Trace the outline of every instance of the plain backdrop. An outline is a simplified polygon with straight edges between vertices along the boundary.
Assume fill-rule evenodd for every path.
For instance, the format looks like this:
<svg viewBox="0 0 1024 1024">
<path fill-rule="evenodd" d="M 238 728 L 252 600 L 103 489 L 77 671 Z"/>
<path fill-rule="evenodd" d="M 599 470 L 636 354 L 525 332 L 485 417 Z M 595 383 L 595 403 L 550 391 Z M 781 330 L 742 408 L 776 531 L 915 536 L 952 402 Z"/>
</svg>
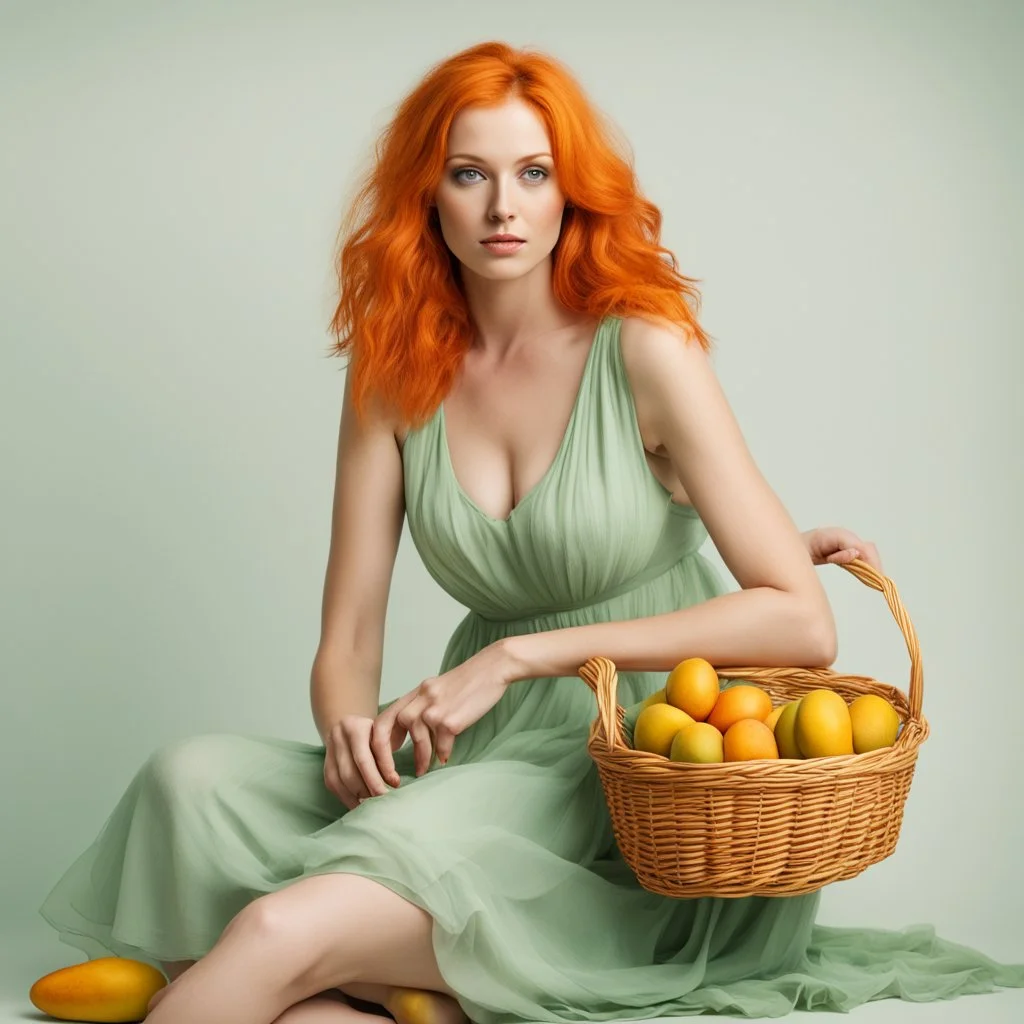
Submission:
<svg viewBox="0 0 1024 1024">
<path fill-rule="evenodd" d="M 194 733 L 226 730 L 318 741 L 309 706 L 309 669 L 318 640 L 344 361 L 327 356 L 336 290 L 332 261 L 341 213 L 396 105 L 434 62 L 486 38 L 539 47 L 566 62 L 628 141 L 644 193 L 664 212 L 663 242 L 701 287 L 701 320 L 716 341 L 715 366 L 758 464 L 801 528 L 843 524 L 876 543 L 917 630 L 924 661 L 924 710 L 933 732 L 922 748 L 895 855 L 824 894 L 820 922 L 897 928 L 919 922 L 1006 961 L 1023 962 L 1021 609 L 1022 314 L 1024 6 L 1011 2 L 532 2 L 18 2 L 0 3 L 0 672 L 0 906 L 9 994 L 18 1005 L 37 974 L 80 960 L 35 913 L 50 887 L 93 838 L 141 763 L 163 742 Z M 397 558 L 387 630 L 382 696 L 399 696 L 436 671 L 447 637 L 465 612 L 428 577 L 406 532 Z M 837 668 L 907 686 L 908 648 L 883 598 L 838 567 L 820 567 L 841 633 Z M 999 995 L 958 1004 L 961 1015 L 1011 1006 Z"/>
</svg>

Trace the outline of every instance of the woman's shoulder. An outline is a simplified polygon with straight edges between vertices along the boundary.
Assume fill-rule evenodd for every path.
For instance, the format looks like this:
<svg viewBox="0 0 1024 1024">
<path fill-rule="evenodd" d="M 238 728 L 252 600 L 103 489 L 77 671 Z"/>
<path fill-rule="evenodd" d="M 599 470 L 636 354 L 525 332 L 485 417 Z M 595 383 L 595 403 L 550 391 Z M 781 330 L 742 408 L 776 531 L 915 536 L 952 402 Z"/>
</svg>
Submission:
<svg viewBox="0 0 1024 1024">
<path fill-rule="evenodd" d="M 620 317 L 621 323 L 620 335 L 624 346 L 628 345 L 631 349 L 657 350 L 658 346 L 678 346 L 680 341 L 702 348 L 690 332 L 678 323 L 656 314 L 648 314 L 640 315 L 632 314 Z"/>
<path fill-rule="evenodd" d="M 621 317 L 620 344 L 623 364 L 632 387 L 647 389 L 653 385 L 664 385 L 666 380 L 686 373 L 688 368 L 707 363 L 708 357 L 704 348 L 694 336 L 679 324 L 659 317 L 637 316 Z"/>
<path fill-rule="evenodd" d="M 620 333 L 620 352 L 627 385 L 632 396 L 639 428 L 648 451 L 664 452 L 663 423 L 666 410 L 685 396 L 694 397 L 694 390 L 701 387 L 710 370 L 707 353 L 698 341 L 677 323 L 657 317 L 629 316 L 622 318 Z"/>
<path fill-rule="evenodd" d="M 370 389 L 363 396 L 360 411 L 357 417 L 361 432 L 378 436 L 392 435 L 400 451 L 413 427 L 393 402 L 388 402 L 378 390 Z M 350 384 L 347 380 L 346 385 L 345 403 L 353 405 L 353 414 L 355 414 L 354 404 L 350 390 Z"/>
</svg>

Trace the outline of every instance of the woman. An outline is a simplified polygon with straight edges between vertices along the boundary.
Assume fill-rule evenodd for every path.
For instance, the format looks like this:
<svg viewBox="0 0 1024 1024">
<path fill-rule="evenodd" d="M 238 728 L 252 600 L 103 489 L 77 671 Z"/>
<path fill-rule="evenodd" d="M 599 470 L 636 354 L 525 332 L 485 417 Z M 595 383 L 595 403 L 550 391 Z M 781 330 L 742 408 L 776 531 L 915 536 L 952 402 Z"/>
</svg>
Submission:
<svg viewBox="0 0 1024 1024">
<path fill-rule="evenodd" d="M 708 361 L 709 341 L 689 307 L 697 294 L 657 242 L 660 221 L 572 77 L 551 58 L 487 42 L 440 63 L 401 105 L 354 206 L 339 264 L 341 297 L 333 325 L 351 359 L 342 411 L 332 537 L 324 590 L 322 634 L 312 673 L 312 707 L 323 745 L 232 735 L 199 736 L 159 749 L 137 775 L 96 841 L 51 893 L 41 911 L 67 941 L 97 955 L 113 953 L 160 963 L 176 980 L 152 1002 L 154 1024 L 372 1023 L 385 1010 L 402 1021 L 624 1020 L 714 1011 L 777 1016 L 797 1007 L 843 1010 L 881 995 L 922 999 L 1024 984 L 1024 972 L 939 940 L 926 928 L 898 934 L 814 926 L 818 893 L 788 899 L 670 900 L 641 890 L 617 853 L 598 777 L 584 745 L 595 702 L 575 672 L 595 652 L 618 665 L 620 701 L 635 708 L 681 659 L 698 654 L 718 665 L 830 665 L 837 649 L 833 616 L 813 565 L 860 555 L 880 569 L 876 550 L 843 528 L 800 533 L 752 460 Z M 404 516 L 428 571 L 469 611 L 449 641 L 440 672 L 388 705 L 378 705 L 385 608 Z M 730 593 L 698 549 L 709 534 L 742 589 Z"/>
</svg>

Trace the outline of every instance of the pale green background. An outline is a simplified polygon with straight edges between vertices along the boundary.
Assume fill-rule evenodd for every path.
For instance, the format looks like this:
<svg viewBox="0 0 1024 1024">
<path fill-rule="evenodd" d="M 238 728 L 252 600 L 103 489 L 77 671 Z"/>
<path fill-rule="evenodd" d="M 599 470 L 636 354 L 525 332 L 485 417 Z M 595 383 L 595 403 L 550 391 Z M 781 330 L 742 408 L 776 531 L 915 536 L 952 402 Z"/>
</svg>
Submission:
<svg viewBox="0 0 1024 1024">
<path fill-rule="evenodd" d="M 35 976 L 80 959 L 35 913 L 59 873 L 90 843 L 138 766 L 160 743 L 196 732 L 231 730 L 318 741 L 308 705 L 309 667 L 317 643 L 344 364 L 324 357 L 333 302 L 332 251 L 342 206 L 394 106 L 434 61 L 488 37 L 540 46 L 566 61 L 630 141 L 643 190 L 664 212 L 663 240 L 703 289 L 703 323 L 718 340 L 716 366 L 757 461 L 801 528 L 840 522 L 876 542 L 917 628 L 926 661 L 925 709 L 934 732 L 922 751 L 896 855 L 823 896 L 822 922 L 897 927 L 922 921 L 1004 960 L 1024 961 L 1022 855 L 1021 469 L 1023 77 L 1021 3 L 661 2 L 130 3 L 10 2 L 0 5 L 0 400 L 2 659 L 0 892 L 7 1002 L 20 1018 Z M 432 674 L 462 609 L 435 587 L 406 535 L 397 559 L 387 633 L 384 696 L 397 696 Z M 908 653 L 883 599 L 839 568 L 821 568 L 841 629 L 839 668 L 906 685 Z M 858 1012 L 866 1020 L 1024 1019 L 1024 999 L 1012 992 L 942 1005 L 875 1004 Z"/>
</svg>

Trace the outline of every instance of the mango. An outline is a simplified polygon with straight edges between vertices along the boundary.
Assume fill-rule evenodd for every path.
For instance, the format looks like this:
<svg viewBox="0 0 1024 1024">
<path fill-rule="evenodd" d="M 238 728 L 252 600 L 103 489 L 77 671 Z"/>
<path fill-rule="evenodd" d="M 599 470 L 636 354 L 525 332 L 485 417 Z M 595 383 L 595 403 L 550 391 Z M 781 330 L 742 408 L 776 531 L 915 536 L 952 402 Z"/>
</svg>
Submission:
<svg viewBox="0 0 1024 1024">
<path fill-rule="evenodd" d="M 735 722 L 724 735 L 724 761 L 743 761 L 759 759 L 779 759 L 779 753 L 773 733 L 763 721 L 750 718 Z"/>
<path fill-rule="evenodd" d="M 796 713 L 794 732 L 799 749 L 805 758 L 845 755 L 852 755 L 854 751 L 850 713 L 846 703 L 840 694 L 828 689 L 817 689 L 803 695 Z"/>
<path fill-rule="evenodd" d="M 684 712 L 668 704 L 657 703 L 640 712 L 634 727 L 634 749 L 654 753 L 668 758 L 674 736 L 683 726 L 692 724 L 693 719 Z"/>
<path fill-rule="evenodd" d="M 673 668 L 666 682 L 666 702 L 685 712 L 696 721 L 704 721 L 713 709 L 720 694 L 720 681 L 715 668 L 706 659 L 695 657 L 683 660 Z"/>
<path fill-rule="evenodd" d="M 724 759 L 724 742 L 722 734 L 713 726 L 705 722 L 696 722 L 682 728 L 673 739 L 669 756 L 672 761 L 691 763 L 721 763 Z"/>
<path fill-rule="evenodd" d="M 33 1005 L 42 1012 L 58 1020 L 100 1022 L 133 1022 L 145 1019 L 149 1001 L 156 992 L 169 983 L 164 975 L 151 965 L 130 958 L 102 957 L 59 969 L 40 978 L 30 987 L 29 998 Z"/>
<path fill-rule="evenodd" d="M 751 684 L 737 684 L 722 690 L 706 720 L 724 735 L 732 724 L 742 719 L 753 718 L 763 722 L 773 711 L 771 699 L 768 693 L 760 688 Z"/>
<path fill-rule="evenodd" d="M 901 723 L 899 716 L 894 707 L 881 696 L 874 694 L 864 694 L 854 699 L 849 706 L 852 729 L 854 752 L 862 753 L 891 746 L 896 740 Z"/>
<path fill-rule="evenodd" d="M 773 731 L 780 757 L 786 759 L 802 759 L 803 755 L 796 740 L 795 733 L 796 716 L 799 708 L 800 700 L 796 700 L 784 705 L 774 727 Z"/>
</svg>

